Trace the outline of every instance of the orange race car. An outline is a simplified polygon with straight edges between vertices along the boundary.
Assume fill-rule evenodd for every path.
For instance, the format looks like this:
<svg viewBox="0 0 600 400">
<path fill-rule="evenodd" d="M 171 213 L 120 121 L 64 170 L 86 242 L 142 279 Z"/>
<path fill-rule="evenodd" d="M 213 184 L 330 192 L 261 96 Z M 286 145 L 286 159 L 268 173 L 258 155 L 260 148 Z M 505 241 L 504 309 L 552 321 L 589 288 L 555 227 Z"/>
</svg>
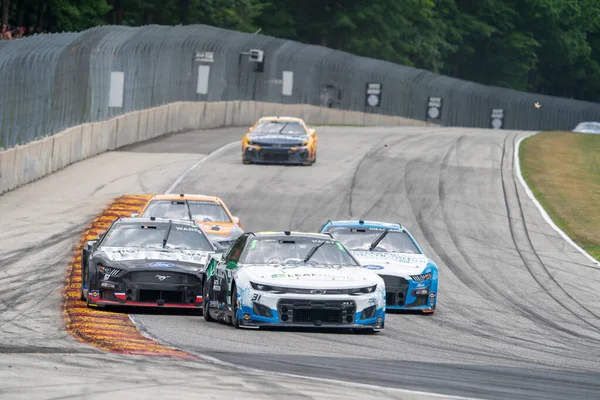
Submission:
<svg viewBox="0 0 600 400">
<path fill-rule="evenodd" d="M 242 139 L 242 163 L 266 163 L 311 165 L 316 162 L 317 144 L 318 139 L 315 130 L 308 127 L 302 119 L 290 117 L 261 117 Z"/>
<path fill-rule="evenodd" d="M 139 213 L 132 214 L 132 217 L 152 217 L 170 219 L 178 219 L 191 220 L 200 226 L 209 239 L 219 248 L 228 248 L 233 241 L 244 233 L 243 229 L 238 217 L 232 216 L 228 208 L 220 198 L 214 196 L 183 194 L 161 194 L 153 196 Z"/>
</svg>

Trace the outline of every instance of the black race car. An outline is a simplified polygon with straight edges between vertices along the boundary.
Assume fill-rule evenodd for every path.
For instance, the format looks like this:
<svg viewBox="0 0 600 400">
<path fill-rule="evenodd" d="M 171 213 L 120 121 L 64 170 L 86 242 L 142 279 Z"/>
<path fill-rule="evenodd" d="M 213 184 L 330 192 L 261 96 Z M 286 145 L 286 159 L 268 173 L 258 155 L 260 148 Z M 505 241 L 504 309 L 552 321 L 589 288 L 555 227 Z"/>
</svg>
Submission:
<svg viewBox="0 0 600 400">
<path fill-rule="evenodd" d="M 200 228 L 190 221 L 151 218 L 120 218 L 114 221 L 105 233 L 96 240 L 87 242 L 82 255 L 82 279 L 81 298 L 88 306 L 101 307 L 108 305 L 142 306 L 178 308 L 202 308 L 203 275 L 209 254 L 218 252 Z"/>
</svg>

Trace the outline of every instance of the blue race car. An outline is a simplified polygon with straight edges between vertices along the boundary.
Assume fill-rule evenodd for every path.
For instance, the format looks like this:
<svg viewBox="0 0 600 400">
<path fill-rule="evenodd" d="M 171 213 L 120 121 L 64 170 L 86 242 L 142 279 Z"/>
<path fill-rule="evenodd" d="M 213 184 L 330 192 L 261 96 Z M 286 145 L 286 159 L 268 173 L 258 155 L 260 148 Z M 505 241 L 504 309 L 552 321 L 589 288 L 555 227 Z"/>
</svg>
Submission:
<svg viewBox="0 0 600 400">
<path fill-rule="evenodd" d="M 426 256 L 411 234 L 401 224 L 360 220 L 358 221 L 327 221 L 318 232 L 330 234 L 347 248 L 363 267 L 377 272 L 384 280 L 386 288 L 386 309 L 391 310 L 418 310 L 430 314 L 435 311 L 438 292 L 438 266 Z"/>
</svg>

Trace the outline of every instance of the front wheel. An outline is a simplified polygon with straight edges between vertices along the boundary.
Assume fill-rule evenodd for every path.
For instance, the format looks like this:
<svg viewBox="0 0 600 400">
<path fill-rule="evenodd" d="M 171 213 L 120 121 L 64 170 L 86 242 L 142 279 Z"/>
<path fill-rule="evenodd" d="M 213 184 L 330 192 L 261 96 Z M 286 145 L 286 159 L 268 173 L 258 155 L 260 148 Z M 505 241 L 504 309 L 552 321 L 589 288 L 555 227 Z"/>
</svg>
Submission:
<svg viewBox="0 0 600 400">
<path fill-rule="evenodd" d="M 238 302 L 237 289 L 235 283 L 232 286 L 231 294 L 232 312 L 232 323 L 235 328 L 238 329 L 239 327 L 238 310 L 239 306 Z"/>
<path fill-rule="evenodd" d="M 209 283 L 209 279 L 206 279 L 203 286 L 203 315 L 204 319 L 208 322 L 211 322 L 216 321 L 212 317 L 210 313 L 210 304 Z"/>
</svg>

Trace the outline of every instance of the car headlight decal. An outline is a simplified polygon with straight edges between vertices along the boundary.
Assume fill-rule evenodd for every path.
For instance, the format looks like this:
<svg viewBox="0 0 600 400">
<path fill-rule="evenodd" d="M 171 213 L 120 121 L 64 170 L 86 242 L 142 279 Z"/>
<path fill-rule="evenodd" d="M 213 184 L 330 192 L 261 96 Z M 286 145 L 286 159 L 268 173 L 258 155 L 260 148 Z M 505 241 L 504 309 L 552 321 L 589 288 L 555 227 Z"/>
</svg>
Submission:
<svg viewBox="0 0 600 400">
<path fill-rule="evenodd" d="M 97 267 L 101 274 L 104 274 L 104 280 L 108 280 L 110 277 L 114 277 L 118 275 L 121 271 L 122 270 L 110 267 L 107 267 L 100 264 L 98 264 Z"/>
<path fill-rule="evenodd" d="M 431 279 L 432 274 L 430 273 L 424 273 L 426 274 L 415 275 L 411 275 L 411 278 L 416 282 L 421 282 L 426 281 Z"/>
</svg>

